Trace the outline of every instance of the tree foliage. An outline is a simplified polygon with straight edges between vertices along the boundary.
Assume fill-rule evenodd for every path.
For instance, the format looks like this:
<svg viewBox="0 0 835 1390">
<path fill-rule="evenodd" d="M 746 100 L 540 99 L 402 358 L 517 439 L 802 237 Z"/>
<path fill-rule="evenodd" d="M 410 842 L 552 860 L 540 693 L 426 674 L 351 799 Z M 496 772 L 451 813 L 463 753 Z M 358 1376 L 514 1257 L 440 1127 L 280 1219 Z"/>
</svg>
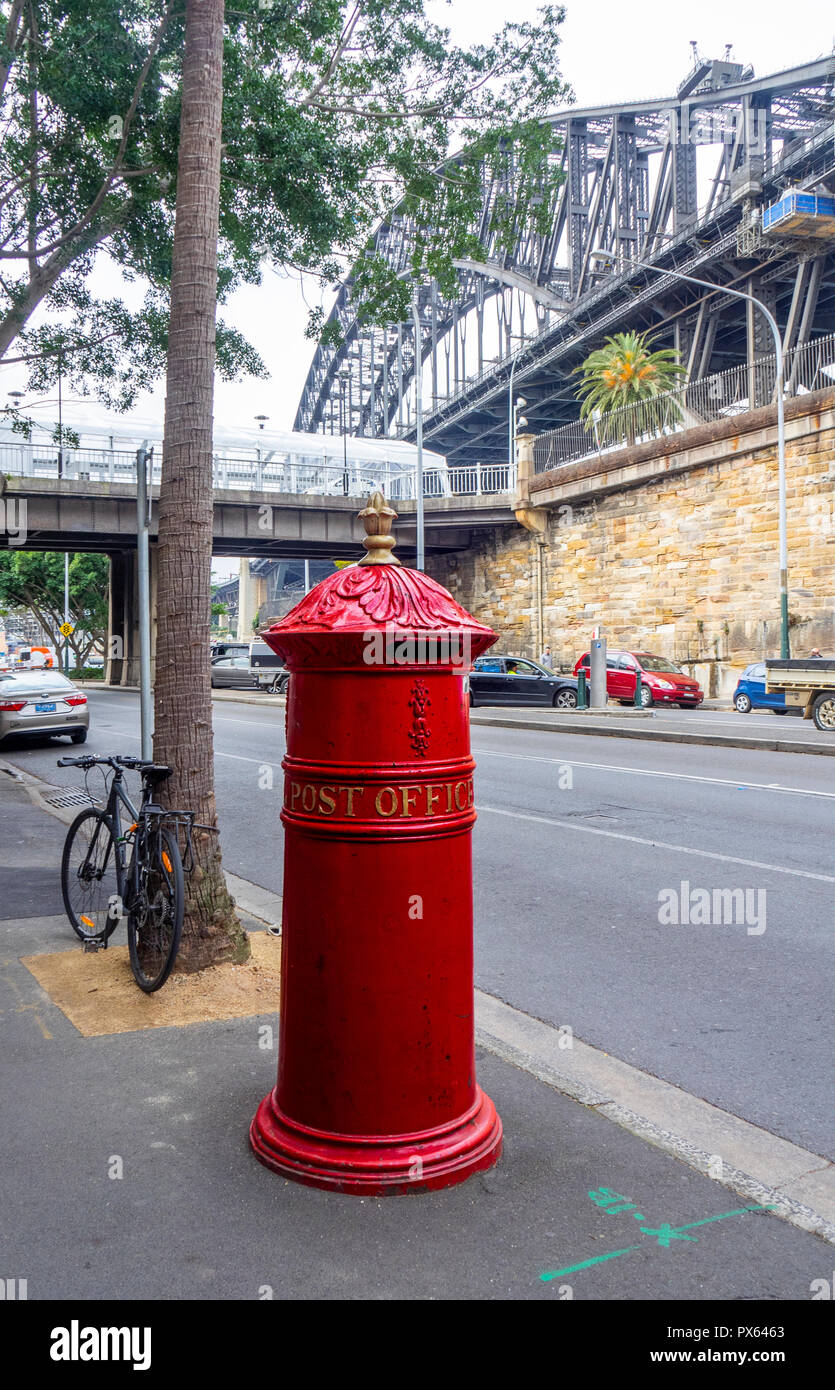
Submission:
<svg viewBox="0 0 835 1390">
<path fill-rule="evenodd" d="M 631 443 L 640 433 L 655 432 L 679 419 L 681 412 L 674 400 L 660 398 L 675 387 L 686 373 L 675 349 L 651 349 L 652 338 L 649 333 L 632 332 L 615 334 L 607 339 L 602 347 L 592 351 L 577 370 L 583 378 L 576 397 L 582 400 L 580 415 L 588 431 L 597 423 L 600 442 L 607 442 L 626 437 Z"/>
<path fill-rule="evenodd" d="M 541 118 L 568 94 L 556 61 L 562 8 L 546 5 L 535 23 L 509 23 L 488 42 L 462 49 L 426 14 L 423 0 L 238 0 L 226 10 L 218 301 L 243 283 L 259 283 L 265 262 L 335 279 L 364 247 L 378 221 L 403 197 L 416 222 L 413 268 L 451 285 L 453 256 L 480 256 L 482 244 L 468 231 L 480 206 L 482 169 L 498 175 L 491 229 L 511 241 L 521 225 L 547 221 L 558 176 L 552 159 L 554 135 Z M 0 7 L 0 105 L 5 133 L 0 156 L 0 359 L 30 356 L 30 389 L 43 390 L 55 380 L 58 347 L 73 390 L 95 390 L 110 407 L 125 408 L 164 371 L 174 215 L 184 23 L 184 0 L 6 0 Z M 390 321 L 405 316 L 409 290 L 377 255 L 367 255 L 359 273 L 370 313 Z M 266 372 L 258 353 L 220 317 L 216 365 L 222 377 Z M 138 306 L 96 294 L 90 272 L 102 249 L 145 294 Z M 510 159 L 518 172 L 512 198 L 501 181 Z"/>
<path fill-rule="evenodd" d="M 57 652 L 64 642 L 59 630 L 64 620 L 64 553 L 0 550 L 0 607 L 4 610 L 23 609 L 39 621 Z M 109 560 L 105 555 L 77 553 L 69 558 L 69 603 L 70 619 L 75 629 L 69 641 L 75 666 L 82 667 L 94 647 L 103 648 L 107 633 Z"/>
</svg>

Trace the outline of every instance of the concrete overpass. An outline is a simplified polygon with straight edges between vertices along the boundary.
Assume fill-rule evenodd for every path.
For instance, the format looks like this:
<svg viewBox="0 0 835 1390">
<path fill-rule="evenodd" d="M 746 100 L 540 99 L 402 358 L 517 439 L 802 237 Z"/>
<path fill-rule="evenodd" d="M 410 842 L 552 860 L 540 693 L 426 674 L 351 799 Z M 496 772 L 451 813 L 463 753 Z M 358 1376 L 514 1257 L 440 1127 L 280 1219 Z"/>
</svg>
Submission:
<svg viewBox="0 0 835 1390">
<path fill-rule="evenodd" d="M 138 611 L 136 561 L 136 484 L 130 480 L 97 481 L 81 476 L 58 478 L 0 474 L 0 498 L 4 505 L 5 526 L 0 526 L 0 549 L 16 545 L 29 550 L 99 552 L 111 556 L 107 680 L 113 684 L 135 684 L 138 676 Z M 352 496 L 329 496 L 215 487 L 214 494 L 214 555 L 229 557 L 358 559 L 362 554 L 363 529 L 356 516 L 363 502 Z M 425 498 L 427 554 L 468 549 L 475 531 L 516 524 L 509 491 L 485 494 Z M 415 558 L 415 501 L 393 502 L 399 514 L 395 527 L 399 555 L 407 564 Z M 155 644 L 157 501 L 160 487 L 151 488 L 151 580 L 152 648 Z"/>
<path fill-rule="evenodd" d="M 214 493 L 214 553 L 219 556 L 352 559 L 361 556 L 364 531 L 356 516 L 364 502 L 355 497 L 329 496 L 215 488 Z M 109 553 L 136 547 L 136 485 L 128 481 L 100 482 L 77 478 L 56 479 L 0 475 L 0 491 L 12 516 L 19 505 L 25 510 L 26 549 Z M 426 551 L 458 550 L 468 545 L 472 529 L 514 523 L 509 492 L 486 495 L 426 497 Z M 397 514 L 398 554 L 408 556 L 415 546 L 415 501 L 393 501 Z M 150 531 L 152 542 L 156 535 L 156 505 L 160 488 L 153 487 Z M 0 549 L 14 538 L 0 528 Z"/>
</svg>

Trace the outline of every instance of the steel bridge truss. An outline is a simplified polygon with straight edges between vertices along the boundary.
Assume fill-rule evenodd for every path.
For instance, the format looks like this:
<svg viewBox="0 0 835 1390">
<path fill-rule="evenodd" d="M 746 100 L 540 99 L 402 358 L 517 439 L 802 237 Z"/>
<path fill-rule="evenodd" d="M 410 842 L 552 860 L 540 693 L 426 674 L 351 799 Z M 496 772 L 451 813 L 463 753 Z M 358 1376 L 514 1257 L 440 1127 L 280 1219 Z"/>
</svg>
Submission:
<svg viewBox="0 0 835 1390">
<path fill-rule="evenodd" d="M 549 429 L 578 414 L 570 372 L 600 336 L 621 326 L 658 327 L 663 339 L 679 347 L 691 381 L 768 349 L 757 315 L 744 324 L 730 296 L 705 294 L 628 266 L 634 258 L 696 274 L 740 289 L 755 282 L 757 295 L 781 306 L 787 348 L 801 346 L 814 328 L 831 332 L 830 297 L 835 311 L 835 271 L 830 243 L 810 246 L 761 236 L 760 209 L 790 183 L 835 189 L 835 55 L 791 70 L 758 79 L 735 62 L 699 60 L 673 96 L 656 101 L 563 110 L 551 118 L 562 144 L 555 156 L 563 176 L 545 236 L 524 225 L 511 251 L 501 250 L 491 226 L 494 208 L 516 177 L 510 157 L 500 182 L 485 177 L 481 213 L 473 229 L 485 250 L 484 261 L 457 261 L 457 293 L 450 299 L 432 282 L 418 287 L 418 320 L 375 328 L 364 322 L 351 274 L 340 287 L 330 318 L 340 329 L 341 343 L 317 347 L 297 412 L 295 428 L 340 434 L 414 437 L 416 343 L 423 359 L 425 436 L 456 463 L 507 459 L 508 380 L 513 362 L 532 428 Z M 376 233 L 376 248 L 396 274 L 408 274 L 416 227 L 400 208 Z M 604 274 L 591 257 L 596 249 L 611 253 L 616 273 Z"/>
</svg>

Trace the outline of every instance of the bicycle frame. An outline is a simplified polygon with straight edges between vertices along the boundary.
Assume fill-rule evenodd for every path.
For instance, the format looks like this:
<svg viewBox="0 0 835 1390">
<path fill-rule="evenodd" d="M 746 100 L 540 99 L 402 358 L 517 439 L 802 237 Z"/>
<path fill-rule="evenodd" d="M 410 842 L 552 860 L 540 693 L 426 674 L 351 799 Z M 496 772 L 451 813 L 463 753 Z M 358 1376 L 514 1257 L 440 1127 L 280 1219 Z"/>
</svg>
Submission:
<svg viewBox="0 0 835 1390">
<path fill-rule="evenodd" d="M 128 868 L 126 848 L 127 837 L 122 832 L 122 823 L 120 813 L 120 802 L 129 814 L 131 825 L 139 826 L 140 814 L 123 787 L 124 774 L 116 771 L 112 781 L 106 809 L 113 823 L 113 845 L 120 873 L 124 878 L 123 900 L 122 907 L 127 911 L 132 893 L 127 891 L 136 887 L 137 868 L 136 843 L 135 838 L 130 866 Z"/>
<path fill-rule="evenodd" d="M 120 806 L 124 807 L 130 818 L 132 830 L 135 826 L 138 834 L 151 798 L 150 788 L 143 786 L 142 804 L 138 810 L 124 788 L 124 771 L 115 769 L 103 812 L 111 820 L 113 831 L 111 842 L 116 860 L 118 873 L 123 885 L 119 916 L 112 920 L 114 928 L 121 916 L 128 913 L 138 884 L 140 858 L 137 854 L 137 838 L 133 843 L 133 852 L 129 863 L 126 848 L 128 831 L 123 833 Z"/>
</svg>

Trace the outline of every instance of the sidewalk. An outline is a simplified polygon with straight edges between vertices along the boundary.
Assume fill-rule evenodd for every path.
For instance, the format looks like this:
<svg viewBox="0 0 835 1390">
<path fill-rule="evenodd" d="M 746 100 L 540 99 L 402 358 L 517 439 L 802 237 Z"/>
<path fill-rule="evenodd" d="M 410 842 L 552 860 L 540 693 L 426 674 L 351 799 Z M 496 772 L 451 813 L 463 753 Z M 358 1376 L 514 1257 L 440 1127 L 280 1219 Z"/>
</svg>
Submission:
<svg viewBox="0 0 835 1390">
<path fill-rule="evenodd" d="M 635 1068 L 600 1072 L 604 1055 L 583 1047 L 562 1051 L 558 1033 L 486 995 L 478 995 L 479 1079 L 496 1103 L 505 1127 L 505 1153 L 497 1168 L 456 1188 L 411 1200 L 347 1198 L 287 1183 L 260 1166 L 249 1152 L 246 1133 L 256 1106 L 275 1081 L 275 1012 L 84 1038 L 36 981 L 20 957 L 66 951 L 77 945 L 62 911 L 57 877 L 65 826 L 34 803 L 26 786 L 0 770 L 0 1012 L 4 1041 L 2 1163 L 5 1170 L 2 1273 L 28 1281 L 28 1298 L 256 1299 L 266 1284 L 278 1299 L 474 1299 L 809 1299 L 811 1281 L 831 1276 L 832 1252 L 819 1236 L 761 1210 L 765 1190 L 754 1181 L 745 1196 L 732 1162 L 746 1137 L 728 1134 L 721 1183 L 696 1170 L 703 1159 L 672 1148 L 663 1123 L 633 1133 L 623 1112 L 638 1104 Z M 784 1154 L 783 1189 L 794 1187 L 811 1206 L 812 1191 L 801 1170 L 810 1155 Z M 272 1027 L 273 1046 L 264 1048 L 264 1027 Z M 671 1132 L 681 1114 L 667 1113 Z"/>
</svg>

